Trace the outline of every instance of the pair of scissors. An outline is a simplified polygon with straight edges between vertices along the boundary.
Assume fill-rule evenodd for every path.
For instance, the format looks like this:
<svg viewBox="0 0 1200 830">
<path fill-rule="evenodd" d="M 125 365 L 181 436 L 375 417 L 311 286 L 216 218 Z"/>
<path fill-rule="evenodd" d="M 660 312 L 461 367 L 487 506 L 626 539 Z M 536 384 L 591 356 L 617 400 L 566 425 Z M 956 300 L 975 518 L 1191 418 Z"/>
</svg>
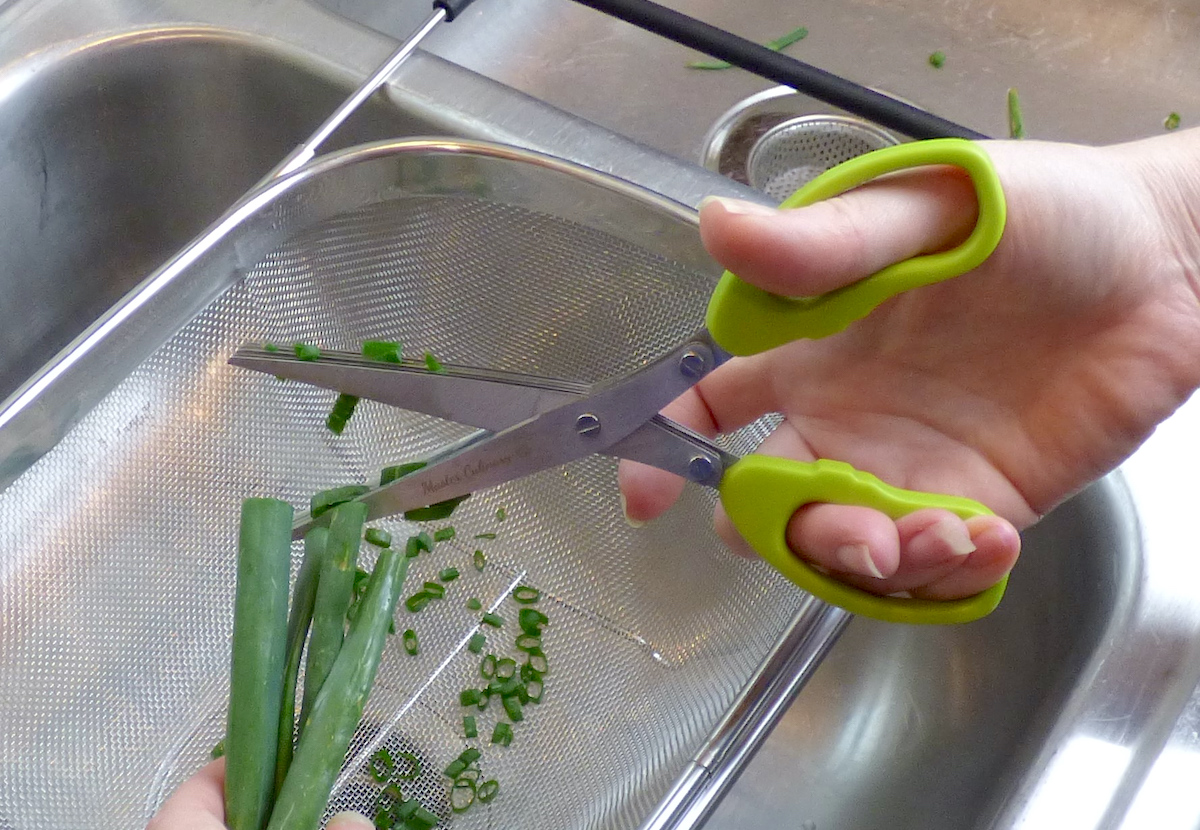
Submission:
<svg viewBox="0 0 1200 830">
<path fill-rule="evenodd" d="M 947 601 L 878 596 L 849 586 L 805 563 L 788 548 L 784 532 L 793 513 L 807 503 L 824 502 L 868 506 L 896 518 L 926 507 L 944 508 L 963 518 L 991 513 L 987 507 L 971 499 L 901 489 L 837 460 L 803 462 L 754 454 L 739 457 L 660 414 L 662 408 L 732 356 L 754 354 L 800 338 L 818 338 L 835 334 L 897 294 L 962 274 L 983 263 L 999 242 L 1005 222 L 1005 204 L 999 180 L 985 151 L 962 139 L 936 139 L 893 146 L 853 159 L 819 176 L 783 203 L 782 208 L 806 206 L 897 170 L 932 165 L 953 165 L 966 171 L 975 187 L 979 206 L 977 224 L 966 240 L 954 249 L 904 260 L 848 286 L 820 296 L 795 299 L 768 294 L 725 272 L 711 297 L 705 326 L 671 351 L 632 372 L 593 384 L 451 365 L 434 371 L 414 362 L 388 363 L 347 352 L 324 352 L 316 362 L 251 346 L 240 348 L 229 363 L 474 426 L 480 431 L 430 460 L 426 466 L 360 496 L 373 520 L 494 486 L 598 452 L 650 464 L 716 490 L 735 527 L 765 560 L 798 586 L 853 613 L 892 622 L 945 624 L 971 621 L 992 612 L 1003 595 L 1006 579 L 972 597 Z M 301 516 L 294 531 L 301 536 L 315 521 Z"/>
</svg>

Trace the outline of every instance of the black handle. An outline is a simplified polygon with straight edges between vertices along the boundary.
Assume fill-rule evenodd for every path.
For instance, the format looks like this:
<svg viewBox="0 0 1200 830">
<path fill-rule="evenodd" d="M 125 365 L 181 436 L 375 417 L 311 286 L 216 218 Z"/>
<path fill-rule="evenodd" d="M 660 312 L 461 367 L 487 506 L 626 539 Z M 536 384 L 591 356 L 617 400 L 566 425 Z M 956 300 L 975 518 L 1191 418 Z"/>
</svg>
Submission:
<svg viewBox="0 0 1200 830">
<path fill-rule="evenodd" d="M 434 9 L 442 9 L 445 13 L 445 20 L 448 22 L 452 21 L 474 1 L 472 0 L 434 0 L 432 5 Z"/>
<path fill-rule="evenodd" d="M 579 3 L 783 85 L 917 139 L 956 137 L 975 140 L 989 138 L 983 134 L 752 42 L 647 0 L 575 0 Z"/>
</svg>

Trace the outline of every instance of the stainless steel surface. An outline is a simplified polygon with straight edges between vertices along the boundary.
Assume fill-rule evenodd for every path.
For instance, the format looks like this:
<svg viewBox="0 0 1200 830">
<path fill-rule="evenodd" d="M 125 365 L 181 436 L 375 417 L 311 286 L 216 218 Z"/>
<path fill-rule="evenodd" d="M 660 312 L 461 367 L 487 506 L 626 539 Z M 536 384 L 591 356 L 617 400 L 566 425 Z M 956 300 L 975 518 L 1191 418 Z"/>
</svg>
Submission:
<svg viewBox="0 0 1200 830">
<path fill-rule="evenodd" d="M 1192 780 L 1200 764 L 1200 692 L 1195 697 L 1199 559 L 1190 522 L 1195 492 L 1184 472 L 1200 461 L 1200 410 L 1194 401 L 1182 409 L 1115 475 L 1078 496 L 1027 534 L 1025 555 L 999 613 L 965 629 L 911 631 L 856 621 L 710 820 L 710 828 L 1047 827 L 1195 828 L 1200 825 Z M 1007 132 L 1005 94 L 1010 86 L 1019 88 L 1030 136 L 1092 143 L 1127 140 L 1157 133 L 1167 112 L 1178 111 L 1187 127 L 1200 114 L 1200 66 L 1193 61 L 1200 16 L 1197 2 L 1042 3 L 1031 0 L 847 0 L 781 4 L 767 0 L 671 0 L 668 5 L 762 42 L 802 24 L 811 34 L 789 50 L 805 60 L 997 136 Z M 695 72 L 683 66 L 693 54 L 561 0 L 480 1 L 450 30 L 435 35 L 430 48 L 440 55 L 679 158 L 700 160 L 723 114 L 756 93 L 771 98 L 768 84 L 738 71 Z M 390 13 L 379 0 L 327 0 L 386 32 Z M 791 98 L 794 115 L 829 110 Z M 948 55 L 940 71 L 926 61 L 935 49 Z"/>
<path fill-rule="evenodd" d="M 129 300 L 125 292 L 266 172 L 397 46 L 302 0 L 125 0 L 10 0 L 0 4 L 0 174 L 5 184 L 0 256 L 16 290 L 7 292 L 5 388 L 18 390 L 0 409 L 0 478 L 5 484 L 34 462 L 120 381 L 131 385 L 101 413 L 116 432 L 98 463 L 95 443 L 60 443 L 78 475 L 60 488 L 10 488 L 43 501 L 33 539 L 7 518 L 0 570 L 4 699 L 32 707 L 3 724 L 32 746 L 27 761 L 55 772 L 56 793 L 67 787 L 60 764 L 74 758 L 87 769 L 87 798 L 101 806 L 90 815 L 17 814 L 13 799 L 29 778 L 0 774 L 0 826 L 136 826 L 116 792 L 144 781 L 154 768 L 102 729 L 71 742 L 49 712 L 58 705 L 105 714 L 112 730 L 129 726 L 140 687 L 170 688 L 221 672 L 221 666 L 192 657 L 140 673 L 112 671 L 115 662 L 169 640 L 188 650 L 198 629 L 227 611 L 228 592 L 177 580 L 143 601 L 185 616 L 186 626 L 136 629 L 127 604 L 53 617 L 52 602 L 72 599 L 91 580 L 127 580 L 147 565 L 124 552 L 139 535 L 122 522 L 143 481 L 131 476 L 84 490 L 81 476 L 105 475 L 146 435 L 185 436 L 222 416 L 216 392 L 196 395 L 190 421 L 155 423 L 146 407 L 176 391 L 170 362 L 140 365 L 214 297 L 175 281 L 169 268 Z M 1196 710 L 1198 564 L 1190 521 L 1195 496 L 1183 475 L 1200 463 L 1200 409 L 1192 402 L 1166 423 L 1117 475 L 1086 491 L 1031 532 L 1005 602 L 994 617 L 961 629 L 917 631 L 855 621 L 709 821 L 708 827 L 896 828 L 1195 826 Z M 1004 133 L 1006 88 L 1019 86 L 1031 136 L 1111 142 L 1153 133 L 1172 109 L 1188 124 L 1200 107 L 1196 4 L 1005 0 L 841 0 L 787 7 L 764 1 L 679 0 L 678 8 L 761 41 L 804 23 L 811 35 L 793 48 L 803 58 L 993 134 Z M 540 149 L 627 177 L 692 206 L 708 192 L 745 193 L 651 149 L 694 161 L 719 114 L 766 86 L 741 72 L 697 73 L 682 66 L 692 55 L 562 0 L 479 0 L 462 18 L 431 37 L 432 51 L 508 84 L 503 86 L 419 51 L 355 121 L 341 143 L 412 133 L 471 135 Z M 212 514 L 213 455 L 200 452 L 145 469 L 155 498 L 205 492 L 194 521 L 157 540 L 154 560 L 187 565 Z M 426 4 L 344 0 L 340 9 L 406 35 L 429 14 Z M 48 539 L 53 517 L 86 502 L 104 510 L 104 522 L 72 530 Z M 706 577 L 653 551 L 637 574 L 670 589 L 676 576 Z M 53 622 L 54 638 L 33 650 L 14 633 L 30 615 Z M 666 546 L 697 528 L 674 515 L 642 530 Z M 640 140 L 641 147 L 513 89 Z M 315 436 L 323 411 L 313 402 L 303 410 Z M 249 269 L 256 254 L 230 252 L 229 265 Z M 263 437 L 264 447 L 297 412 L 288 410 Z M 940 72 L 924 60 L 936 48 L 949 56 Z M 62 360 L 34 370 L 83 331 Z M 215 702 L 202 692 L 180 720 Z M 715 778 L 691 767 L 688 774 L 698 787 Z M 246 475 L 270 477 L 247 458 Z M 184 347 L 170 361 L 198 359 Z M 197 735 L 216 724 L 197 716 Z M 166 743 L 168 730 L 141 737 Z"/>
</svg>

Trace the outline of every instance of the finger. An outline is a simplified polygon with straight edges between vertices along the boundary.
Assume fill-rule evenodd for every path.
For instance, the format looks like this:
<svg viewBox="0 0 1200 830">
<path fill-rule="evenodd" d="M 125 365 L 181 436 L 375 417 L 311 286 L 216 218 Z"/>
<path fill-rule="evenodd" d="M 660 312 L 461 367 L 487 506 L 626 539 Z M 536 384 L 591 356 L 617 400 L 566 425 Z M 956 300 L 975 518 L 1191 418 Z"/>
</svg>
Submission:
<svg viewBox="0 0 1200 830">
<path fill-rule="evenodd" d="M 373 822 L 364 816 L 358 813 L 350 811 L 344 811 L 336 814 L 331 818 L 327 826 L 326 830 L 374 830 L 375 826 Z"/>
<path fill-rule="evenodd" d="M 685 486 L 685 479 L 654 467 L 634 461 L 622 461 L 618 468 L 617 479 L 622 508 L 626 519 L 632 526 L 636 527 L 654 519 L 666 511 L 677 501 Z"/>
<path fill-rule="evenodd" d="M 165 802 L 147 826 L 147 830 L 224 830 L 224 798 L 225 760 L 221 758 L 211 762 L 182 784 Z"/>
<path fill-rule="evenodd" d="M 830 291 L 873 273 L 894 262 L 948 247 L 965 237 L 975 223 L 978 208 L 973 186 L 965 173 L 957 168 L 938 166 L 911 170 L 882 178 L 843 194 L 803 208 L 780 211 L 751 203 L 712 198 L 701 205 L 700 226 L 703 243 L 715 259 L 743 279 L 769 292 L 792 296 L 809 296 Z"/>
<path fill-rule="evenodd" d="M 967 520 L 967 526 L 976 549 L 952 572 L 911 592 L 915 596 L 927 599 L 950 599 L 974 595 L 996 584 L 1012 570 L 1020 554 L 1021 542 L 1019 534 L 1013 524 L 994 516 L 984 516 Z"/>
</svg>

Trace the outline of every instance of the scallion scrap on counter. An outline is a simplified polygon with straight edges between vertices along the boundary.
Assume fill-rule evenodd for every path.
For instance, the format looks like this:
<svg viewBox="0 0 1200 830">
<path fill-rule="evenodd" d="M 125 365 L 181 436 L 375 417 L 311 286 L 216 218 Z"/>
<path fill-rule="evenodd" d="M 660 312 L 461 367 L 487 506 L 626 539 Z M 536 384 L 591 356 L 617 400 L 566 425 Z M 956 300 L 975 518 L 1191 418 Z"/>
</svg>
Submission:
<svg viewBox="0 0 1200 830">
<path fill-rule="evenodd" d="M 944 65 L 947 57 L 943 51 L 938 50 L 930 54 L 928 58 L 928 61 L 931 66 L 935 68 L 942 68 Z"/>
<path fill-rule="evenodd" d="M 494 612 L 487 612 L 482 615 L 481 620 L 483 623 L 493 627 L 499 628 L 503 626 L 504 622 L 503 618 L 498 614 Z"/>
<path fill-rule="evenodd" d="M 512 596 L 515 601 L 520 604 L 535 604 L 540 598 L 540 591 L 530 586 L 520 585 L 514 588 L 512 592 Z"/>
<path fill-rule="evenodd" d="M 1165 117 L 1163 124 L 1165 130 L 1175 130 L 1180 126 L 1181 120 L 1181 115 L 1177 112 L 1171 112 Z"/>
<path fill-rule="evenodd" d="M 473 554 L 473 564 L 476 570 L 481 572 L 485 569 L 487 561 L 485 554 L 481 549 L 476 549 Z"/>
<path fill-rule="evenodd" d="M 344 393 L 340 393 L 337 397 L 333 406 L 326 420 L 326 427 L 332 432 L 339 435 L 343 433 L 357 406 L 359 401 L 357 396 Z"/>
<path fill-rule="evenodd" d="M 1017 90 L 1016 88 L 1009 88 L 1007 94 L 1007 105 L 1009 132 L 1010 138 L 1017 139 L 1023 139 L 1026 135 L 1023 118 L 1022 110 Z"/>
<path fill-rule="evenodd" d="M 500 721 L 495 724 L 489 743 L 507 747 L 511 744 L 513 737 L 513 731 L 512 727 L 508 722 Z"/>
<path fill-rule="evenodd" d="M 482 610 L 482 601 L 476 597 L 471 597 L 465 603 L 467 608 L 471 610 Z"/>
<path fill-rule="evenodd" d="M 451 788 L 450 799 L 451 811 L 456 814 L 464 812 L 471 807 L 475 799 L 476 786 L 474 781 L 468 778 L 456 778 Z"/>
<path fill-rule="evenodd" d="M 424 361 L 427 369 L 432 372 L 442 374 L 446 374 L 446 369 L 436 357 L 431 352 L 427 351 L 424 354 Z"/>
<path fill-rule="evenodd" d="M 795 43 L 805 38 L 809 33 L 807 28 L 802 26 L 795 29 L 780 37 L 767 42 L 763 45 L 770 50 L 778 52 Z M 686 63 L 687 68 L 702 70 L 722 70 L 731 68 L 732 64 L 722 60 L 700 60 Z"/>
<path fill-rule="evenodd" d="M 391 547 L 392 537 L 389 531 L 376 528 L 367 528 L 364 535 L 364 539 L 369 543 L 378 547 L 386 548 Z"/>
<path fill-rule="evenodd" d="M 448 541 L 454 538 L 456 534 L 456 529 L 452 526 L 448 526 L 437 529 L 433 534 L 433 538 L 435 542 L 439 542 Z"/>
<path fill-rule="evenodd" d="M 481 633 L 476 633 L 469 638 L 467 649 L 473 653 L 481 653 L 486 644 L 486 636 Z"/>
<path fill-rule="evenodd" d="M 414 656 L 420 653 L 419 642 L 416 632 L 412 629 L 406 629 L 403 634 L 403 645 L 406 652 L 410 655 Z"/>
<path fill-rule="evenodd" d="M 457 568 L 452 567 L 448 567 L 443 569 L 439 572 L 438 577 L 442 582 L 449 582 L 458 578 L 460 574 Z"/>
<path fill-rule="evenodd" d="M 414 558 L 422 552 L 432 552 L 434 543 L 432 537 L 427 532 L 423 531 L 422 532 L 409 538 L 406 543 L 406 556 L 409 558 Z"/>
<path fill-rule="evenodd" d="M 475 717 L 469 715 L 463 717 L 463 722 L 464 738 L 469 739 L 477 738 L 478 732 L 477 725 Z"/>
<path fill-rule="evenodd" d="M 314 345 L 300 342 L 296 342 L 293 347 L 294 353 L 299 360 L 306 361 L 315 361 L 319 359 L 321 355 L 320 349 Z"/>
</svg>

